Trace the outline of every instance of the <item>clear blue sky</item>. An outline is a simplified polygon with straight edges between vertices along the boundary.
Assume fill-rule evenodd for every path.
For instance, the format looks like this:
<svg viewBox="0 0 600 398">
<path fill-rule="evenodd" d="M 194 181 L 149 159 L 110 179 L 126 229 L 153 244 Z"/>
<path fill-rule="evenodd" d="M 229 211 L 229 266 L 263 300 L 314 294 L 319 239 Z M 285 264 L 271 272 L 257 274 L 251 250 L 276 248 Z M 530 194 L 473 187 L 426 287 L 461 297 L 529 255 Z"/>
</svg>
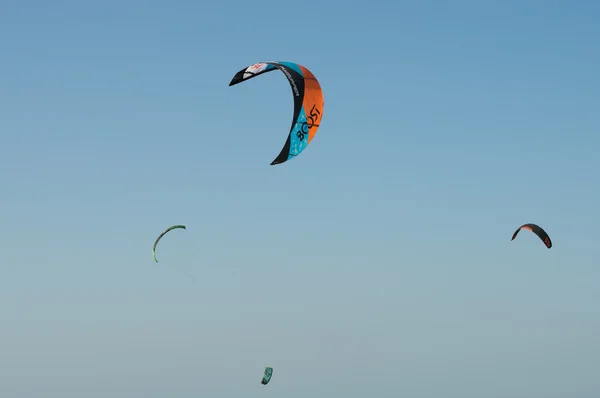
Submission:
<svg viewBox="0 0 600 398">
<path fill-rule="evenodd" d="M 27 1 L 5 0 L 0 7 L 0 242 L 0 395 L 4 398 L 230 398 L 398 398 L 588 398 L 600 396 L 600 246 L 597 242 L 600 195 L 600 4 L 592 1 L 404 1 L 343 3 L 335 1 Z M 323 122 L 314 140 L 299 157 L 281 165 L 269 166 L 285 142 L 293 109 L 290 85 L 278 71 L 230 88 L 227 83 L 239 69 L 265 59 L 298 62 L 315 72 L 326 96 Z M 512 231 L 525 222 L 536 222 L 547 230 L 556 245 L 549 251 L 532 233 L 524 232 L 511 243 Z M 161 242 L 155 264 L 150 251 L 155 238 L 167 225 L 187 224 L 187 231 L 174 231 Z M 275 367 L 271 385 L 259 385 L 266 365 Z"/>
</svg>

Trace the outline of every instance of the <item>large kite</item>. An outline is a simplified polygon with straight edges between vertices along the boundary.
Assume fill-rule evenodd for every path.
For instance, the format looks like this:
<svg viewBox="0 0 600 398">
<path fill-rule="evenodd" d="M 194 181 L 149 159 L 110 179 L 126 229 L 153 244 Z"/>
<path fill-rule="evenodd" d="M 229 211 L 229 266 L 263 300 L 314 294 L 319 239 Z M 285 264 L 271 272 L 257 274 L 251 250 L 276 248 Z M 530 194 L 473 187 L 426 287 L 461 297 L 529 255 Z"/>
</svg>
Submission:
<svg viewBox="0 0 600 398">
<path fill-rule="evenodd" d="M 304 66 L 289 62 L 261 62 L 247 67 L 236 73 L 228 86 L 232 86 L 251 79 L 261 74 L 275 70 L 280 70 L 287 78 L 290 84 L 294 98 L 294 113 L 291 127 L 287 140 L 280 153 L 271 165 L 283 163 L 292 158 L 299 155 L 313 139 L 321 122 L 324 105 L 323 94 L 319 83 L 315 76 Z"/>
</svg>

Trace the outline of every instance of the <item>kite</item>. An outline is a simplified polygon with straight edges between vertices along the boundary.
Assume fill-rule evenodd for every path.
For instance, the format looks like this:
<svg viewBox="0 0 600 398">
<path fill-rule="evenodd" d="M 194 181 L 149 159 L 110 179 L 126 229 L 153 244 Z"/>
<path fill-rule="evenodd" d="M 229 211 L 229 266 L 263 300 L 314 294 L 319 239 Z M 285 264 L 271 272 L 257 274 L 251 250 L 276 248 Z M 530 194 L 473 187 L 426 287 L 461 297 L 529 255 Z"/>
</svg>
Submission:
<svg viewBox="0 0 600 398">
<path fill-rule="evenodd" d="M 549 236 L 542 228 L 535 224 L 529 223 L 521 226 L 515 231 L 512 237 L 511 241 L 514 240 L 521 229 L 530 231 L 534 233 L 541 239 L 548 249 L 552 248 L 552 243 Z"/>
<path fill-rule="evenodd" d="M 159 235 L 154 244 L 152 252 L 153 252 L 153 255 L 155 262 L 159 262 L 158 261 L 156 257 L 156 248 L 158 243 L 165 234 L 174 229 L 185 229 L 187 228 L 183 225 L 174 225 L 165 230 L 164 232 Z"/>
<path fill-rule="evenodd" d="M 324 106 L 323 94 L 319 82 L 310 70 L 299 64 L 288 62 L 260 62 L 245 68 L 236 73 L 228 86 L 232 86 L 251 79 L 264 73 L 276 70 L 280 70 L 287 78 L 290 84 L 294 100 L 294 111 L 291 128 L 286 142 L 281 151 L 271 165 L 281 164 L 300 154 L 313 139 L 320 125 Z"/>
<path fill-rule="evenodd" d="M 273 368 L 271 367 L 265 367 L 264 375 L 262 379 L 261 384 L 265 385 L 268 384 L 272 376 L 273 370 Z"/>
</svg>

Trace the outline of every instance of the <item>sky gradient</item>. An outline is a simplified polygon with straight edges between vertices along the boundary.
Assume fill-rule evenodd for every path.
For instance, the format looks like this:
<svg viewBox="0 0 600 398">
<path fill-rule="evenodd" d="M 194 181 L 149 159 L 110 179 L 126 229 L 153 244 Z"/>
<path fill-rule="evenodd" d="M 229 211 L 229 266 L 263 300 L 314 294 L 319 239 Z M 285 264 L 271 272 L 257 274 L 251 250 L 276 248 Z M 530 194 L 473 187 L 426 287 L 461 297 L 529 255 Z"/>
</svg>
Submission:
<svg viewBox="0 0 600 398">
<path fill-rule="evenodd" d="M 591 1 L 355 1 L 253 2 L 231 1 L 3 1 L 0 5 L 0 242 L 0 396 L 4 398 L 275 398 L 588 398 L 600 396 L 600 245 L 596 242 L 600 197 L 600 3 Z M 257 61 L 293 61 L 306 66 L 319 78 L 325 97 L 323 120 L 314 140 L 298 158 L 277 166 L 269 166 L 285 142 L 294 106 L 286 77 L 276 71 L 230 88 L 228 83 L 237 71 Z M 510 243 L 515 228 L 530 221 L 544 227 L 555 244 L 549 251 L 535 235 L 525 231 Z M 151 251 L 155 237 L 172 224 L 186 224 L 187 230 L 172 231 L 160 243 L 155 264 Z M 264 365 L 275 368 L 269 386 L 260 385 Z"/>
</svg>

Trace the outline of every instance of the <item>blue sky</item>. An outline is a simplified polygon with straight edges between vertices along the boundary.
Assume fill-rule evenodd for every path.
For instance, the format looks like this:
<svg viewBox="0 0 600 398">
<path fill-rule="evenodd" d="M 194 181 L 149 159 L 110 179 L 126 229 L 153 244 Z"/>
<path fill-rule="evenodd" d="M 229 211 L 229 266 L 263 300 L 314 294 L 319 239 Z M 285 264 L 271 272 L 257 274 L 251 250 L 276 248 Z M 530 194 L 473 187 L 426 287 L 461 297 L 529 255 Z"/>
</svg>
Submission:
<svg viewBox="0 0 600 398">
<path fill-rule="evenodd" d="M 586 398 L 600 396 L 600 301 L 597 233 L 600 165 L 600 78 L 600 4 L 590 1 L 475 1 L 353 2 L 352 6 L 330 0 L 301 2 L 49 1 L 3 1 L 0 14 L 0 176 L 1 266 L 0 289 L 0 396 L 9 398 L 310 397 L 513 398 Z M 274 72 L 231 88 L 228 81 L 243 67 L 265 59 L 298 62 L 312 70 L 324 88 L 325 112 L 316 138 L 299 157 L 281 165 L 269 166 L 285 142 L 293 107 L 290 88 L 283 74 Z M 510 242 L 513 231 L 527 221 L 537 223 L 548 231 L 555 245 L 550 251 L 530 232 Z M 152 261 L 151 244 L 164 227 L 181 223 L 189 229 L 168 234 L 158 249 L 159 264 Z M 275 367 L 271 385 L 259 385 L 264 366 Z"/>
</svg>

